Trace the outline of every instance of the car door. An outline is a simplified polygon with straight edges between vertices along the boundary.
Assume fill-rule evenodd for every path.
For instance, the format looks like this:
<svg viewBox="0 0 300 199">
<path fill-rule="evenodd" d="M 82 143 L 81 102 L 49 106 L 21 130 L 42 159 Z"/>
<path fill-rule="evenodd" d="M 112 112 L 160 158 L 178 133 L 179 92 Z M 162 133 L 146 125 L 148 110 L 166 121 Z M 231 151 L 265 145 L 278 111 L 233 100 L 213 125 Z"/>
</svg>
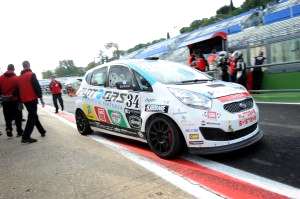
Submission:
<svg viewBox="0 0 300 199">
<path fill-rule="evenodd" d="M 141 116 L 140 101 L 139 91 L 134 91 L 137 85 L 136 81 L 131 70 L 127 66 L 121 65 L 112 65 L 109 70 L 108 81 L 109 86 L 110 90 L 105 95 L 105 99 L 110 103 L 108 107 L 108 113 L 111 120 L 112 124 L 122 129 L 126 129 L 128 131 L 135 132 L 133 136 L 138 136 L 136 132 L 138 132 L 141 126 L 141 121 L 140 114 Z"/>
</svg>

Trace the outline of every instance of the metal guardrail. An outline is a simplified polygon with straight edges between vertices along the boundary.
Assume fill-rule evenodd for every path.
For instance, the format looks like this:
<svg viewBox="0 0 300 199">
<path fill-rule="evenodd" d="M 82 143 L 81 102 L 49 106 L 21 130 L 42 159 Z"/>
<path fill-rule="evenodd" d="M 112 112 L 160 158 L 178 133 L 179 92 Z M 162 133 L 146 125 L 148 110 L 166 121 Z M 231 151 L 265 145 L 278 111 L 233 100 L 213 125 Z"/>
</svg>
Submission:
<svg viewBox="0 0 300 199">
<path fill-rule="evenodd" d="M 300 89 L 275 89 L 273 90 L 249 90 L 250 93 L 279 93 L 294 92 L 300 92 Z"/>
<path fill-rule="evenodd" d="M 300 60 L 297 61 L 287 62 L 276 63 L 260 65 L 253 66 L 249 66 L 245 67 L 248 69 L 255 68 L 268 68 L 276 66 L 288 65 L 293 64 L 299 64 L 300 66 Z M 250 93 L 278 93 L 295 92 L 300 92 L 300 89 L 275 89 L 273 90 L 249 90 Z M 220 71 L 217 70 L 208 70 L 210 71 L 206 71 L 205 73 L 214 77 L 219 76 L 215 74 Z"/>
<path fill-rule="evenodd" d="M 263 67 L 267 68 L 275 66 L 285 65 L 290 64 L 300 64 L 300 60 L 298 61 L 287 62 L 275 63 L 269 64 L 259 65 L 251 66 L 247 66 L 247 69 L 254 68 Z"/>
<path fill-rule="evenodd" d="M 300 66 L 300 60 L 297 61 L 287 62 L 274 63 L 270 64 L 257 65 L 253 66 L 247 66 L 246 69 L 257 68 L 269 68 L 275 66 L 287 65 L 287 64 L 291 65 L 289 64 L 299 64 Z M 215 70 L 211 70 L 205 71 L 205 73 L 210 74 L 215 74 L 213 73 L 218 72 L 218 69 L 213 69 Z"/>
</svg>

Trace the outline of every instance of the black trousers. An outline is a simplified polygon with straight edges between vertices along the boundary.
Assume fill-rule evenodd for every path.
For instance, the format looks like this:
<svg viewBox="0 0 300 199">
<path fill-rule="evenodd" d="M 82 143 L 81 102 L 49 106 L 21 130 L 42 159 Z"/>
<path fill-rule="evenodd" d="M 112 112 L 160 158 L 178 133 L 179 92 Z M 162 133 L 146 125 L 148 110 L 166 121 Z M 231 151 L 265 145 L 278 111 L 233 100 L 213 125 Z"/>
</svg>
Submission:
<svg viewBox="0 0 300 199">
<path fill-rule="evenodd" d="M 62 98 L 61 94 L 54 94 L 52 95 L 53 99 L 53 103 L 55 107 L 57 113 L 58 109 L 58 107 L 57 100 L 58 100 L 62 110 L 64 109 L 63 99 Z"/>
<path fill-rule="evenodd" d="M 38 100 L 34 100 L 34 101 L 24 103 L 25 106 L 28 112 L 28 116 L 27 121 L 22 138 L 23 139 L 27 139 L 31 137 L 32 132 L 34 128 L 34 126 L 36 126 L 39 132 L 42 134 L 46 132 L 42 125 L 41 124 L 38 117 L 37 112 L 37 108 Z"/>
<path fill-rule="evenodd" d="M 262 83 L 263 73 L 261 68 L 254 68 L 253 73 L 253 90 L 260 90 L 261 88 Z"/>
<path fill-rule="evenodd" d="M 221 78 L 222 76 L 222 81 L 224 81 L 228 82 L 229 80 L 229 74 L 227 72 L 227 68 L 226 70 L 222 70 L 222 74 Z"/>
<path fill-rule="evenodd" d="M 22 126 L 22 110 L 19 109 L 19 104 L 21 104 L 17 101 L 6 101 L 2 103 L 3 108 L 3 112 L 6 124 L 6 131 L 12 132 L 10 131 L 14 130 L 12 128 L 12 121 L 15 120 L 16 128 L 18 134 L 22 134 L 23 133 Z"/>
</svg>

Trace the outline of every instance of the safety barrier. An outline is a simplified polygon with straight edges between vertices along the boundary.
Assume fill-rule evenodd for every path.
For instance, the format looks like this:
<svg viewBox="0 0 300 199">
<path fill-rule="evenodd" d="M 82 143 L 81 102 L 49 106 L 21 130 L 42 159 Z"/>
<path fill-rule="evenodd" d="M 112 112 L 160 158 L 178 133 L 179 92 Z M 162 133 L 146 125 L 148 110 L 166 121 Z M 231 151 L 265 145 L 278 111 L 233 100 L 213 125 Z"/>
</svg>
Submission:
<svg viewBox="0 0 300 199">
<path fill-rule="evenodd" d="M 247 66 L 247 70 L 250 71 L 254 68 L 263 68 L 264 73 L 265 72 L 272 68 L 277 68 L 277 66 L 283 66 L 278 68 L 282 69 L 281 70 L 281 71 L 285 71 L 289 69 L 287 67 L 285 70 L 285 66 L 293 66 L 293 68 L 297 68 L 297 72 L 298 70 L 300 73 L 300 59 L 299 61 L 297 60 L 298 61 L 286 62 L 276 63 L 260 65 L 252 66 Z M 254 90 L 249 90 L 249 92 L 254 93 L 279 93 L 296 92 L 300 92 L 300 88 L 297 88 L 293 89 L 272 89 Z M 212 70 L 210 71 L 206 71 L 206 75 L 207 74 L 218 79 L 220 76 L 220 71 L 216 70 Z M 300 78 L 298 84 L 300 85 Z M 297 82 L 294 83 L 297 84 Z M 283 73 L 285 72 L 281 72 Z"/>
</svg>

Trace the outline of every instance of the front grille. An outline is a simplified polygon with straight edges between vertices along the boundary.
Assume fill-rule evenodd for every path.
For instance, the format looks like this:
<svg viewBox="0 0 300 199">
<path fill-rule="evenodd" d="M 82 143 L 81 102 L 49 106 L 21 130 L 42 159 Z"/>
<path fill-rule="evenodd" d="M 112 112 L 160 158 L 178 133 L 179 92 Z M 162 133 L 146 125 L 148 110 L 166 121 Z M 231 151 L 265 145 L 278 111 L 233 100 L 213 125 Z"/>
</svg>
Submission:
<svg viewBox="0 0 300 199">
<path fill-rule="evenodd" d="M 253 99 L 251 98 L 250 98 L 240 101 L 227 104 L 224 105 L 224 109 L 232 113 L 235 113 L 247 110 L 252 108 L 253 106 Z"/>
<path fill-rule="evenodd" d="M 251 133 L 256 130 L 257 126 L 257 123 L 254 124 L 246 128 L 233 132 L 224 132 L 222 129 L 214 128 L 200 127 L 200 130 L 203 136 L 206 140 L 217 141 L 228 141 L 240 138 L 245 136 Z"/>
</svg>

